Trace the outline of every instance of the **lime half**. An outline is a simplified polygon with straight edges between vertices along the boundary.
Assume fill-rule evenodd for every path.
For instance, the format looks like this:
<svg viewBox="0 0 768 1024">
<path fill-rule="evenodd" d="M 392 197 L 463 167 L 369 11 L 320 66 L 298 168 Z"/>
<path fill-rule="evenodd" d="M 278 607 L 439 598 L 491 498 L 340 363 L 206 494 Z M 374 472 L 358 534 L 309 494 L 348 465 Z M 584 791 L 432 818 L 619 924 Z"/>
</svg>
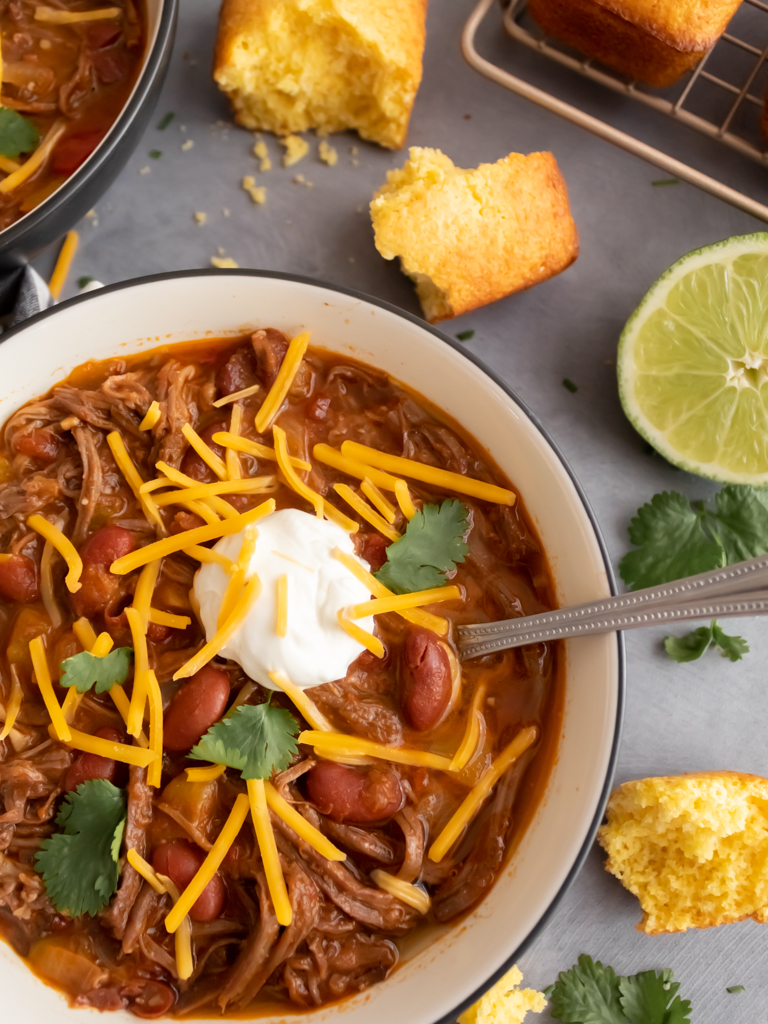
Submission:
<svg viewBox="0 0 768 1024">
<path fill-rule="evenodd" d="M 621 334 L 618 353 L 618 376 L 621 401 L 631 423 L 667 460 L 689 472 L 726 482 L 768 485 L 768 232 L 730 238 L 687 254 L 670 268 L 651 288 Z"/>
</svg>

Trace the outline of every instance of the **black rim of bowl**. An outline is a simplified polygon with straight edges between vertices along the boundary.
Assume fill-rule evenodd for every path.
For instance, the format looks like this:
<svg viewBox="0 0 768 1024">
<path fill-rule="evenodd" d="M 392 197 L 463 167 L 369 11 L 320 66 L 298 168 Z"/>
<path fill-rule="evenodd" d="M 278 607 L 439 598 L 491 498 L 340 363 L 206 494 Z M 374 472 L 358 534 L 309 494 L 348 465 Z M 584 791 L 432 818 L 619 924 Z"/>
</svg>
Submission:
<svg viewBox="0 0 768 1024">
<path fill-rule="evenodd" d="M 614 573 L 598 521 L 584 492 L 571 467 L 557 444 L 538 418 L 499 375 L 455 340 L 417 316 L 390 303 L 362 292 L 304 276 L 280 272 L 245 268 L 228 270 L 189 270 L 145 276 L 128 280 L 70 299 L 36 315 L 2 335 L 0 343 L 21 332 L 27 327 L 55 315 L 61 309 L 94 299 L 101 295 L 144 285 L 184 278 L 207 277 L 253 277 L 287 281 L 337 292 L 381 308 L 417 325 L 447 345 L 476 366 L 511 398 L 534 425 L 554 452 L 572 483 L 590 522 L 602 556 L 611 594 L 617 594 Z M 626 681 L 626 657 L 623 633 L 617 631 L 617 705 L 613 739 L 605 779 L 596 810 L 583 843 L 563 883 L 531 931 L 499 968 L 487 977 L 450 1013 L 434 1020 L 432 1024 L 450 1024 L 502 977 L 540 934 L 554 913 L 565 894 L 579 873 L 591 849 L 604 814 L 614 777 L 622 731 Z"/>
<path fill-rule="evenodd" d="M 155 40 L 144 67 L 135 85 L 132 95 L 97 148 L 78 169 L 73 172 L 55 192 L 37 207 L 0 232 L 0 248 L 9 252 L 22 244 L 26 235 L 32 232 L 56 210 L 68 202 L 71 196 L 98 174 L 128 130 L 138 112 L 147 99 L 172 40 L 173 32 L 179 0 L 161 0 L 162 4 Z"/>
</svg>

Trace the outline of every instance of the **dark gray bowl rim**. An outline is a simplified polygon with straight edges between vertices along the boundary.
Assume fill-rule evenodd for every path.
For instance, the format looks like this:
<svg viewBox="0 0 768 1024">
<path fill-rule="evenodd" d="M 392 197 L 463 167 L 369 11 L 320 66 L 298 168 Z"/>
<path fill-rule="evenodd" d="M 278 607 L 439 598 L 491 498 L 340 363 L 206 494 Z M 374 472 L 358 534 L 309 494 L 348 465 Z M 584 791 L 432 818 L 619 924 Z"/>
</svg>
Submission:
<svg viewBox="0 0 768 1024">
<path fill-rule="evenodd" d="M 98 174 L 126 133 L 133 120 L 147 99 L 160 68 L 166 51 L 172 40 L 173 28 L 179 0 L 159 0 L 162 4 L 156 37 L 145 66 L 135 84 L 132 95 L 99 145 L 80 167 L 75 170 L 55 192 L 34 209 L 12 224 L 0 231 L 0 246 L 6 251 L 22 245 L 24 237 L 35 230 L 43 220 L 69 201 L 70 197 Z"/>
<path fill-rule="evenodd" d="M 608 552 L 598 521 L 580 484 L 562 451 L 538 418 L 499 375 L 459 343 L 419 317 L 388 302 L 359 291 L 308 277 L 276 271 L 237 268 L 229 270 L 188 270 L 145 276 L 124 281 L 70 299 L 36 315 L 2 335 L 0 342 L 25 330 L 27 326 L 56 315 L 60 309 L 76 305 L 102 295 L 138 286 L 183 278 L 222 277 L 253 277 L 288 281 L 336 292 L 381 308 L 420 327 L 450 347 L 476 366 L 512 399 L 538 430 L 556 455 L 573 484 L 594 532 L 602 557 L 612 596 L 617 594 L 615 578 Z M 453 1024 L 461 1013 L 476 1001 L 502 977 L 540 934 L 580 871 L 591 849 L 611 791 L 622 733 L 626 683 L 626 655 L 623 632 L 617 632 L 617 707 L 613 739 L 604 783 L 596 810 L 583 843 L 566 878 L 535 926 L 500 967 L 486 978 L 450 1013 L 435 1020 L 431 1024 Z"/>
</svg>

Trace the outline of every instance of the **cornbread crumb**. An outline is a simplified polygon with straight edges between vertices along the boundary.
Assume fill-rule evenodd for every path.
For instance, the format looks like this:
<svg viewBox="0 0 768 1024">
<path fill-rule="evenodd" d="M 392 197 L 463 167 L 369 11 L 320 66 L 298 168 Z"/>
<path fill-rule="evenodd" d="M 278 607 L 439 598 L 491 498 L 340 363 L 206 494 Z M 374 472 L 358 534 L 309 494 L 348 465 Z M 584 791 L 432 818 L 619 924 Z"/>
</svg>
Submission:
<svg viewBox="0 0 768 1024">
<path fill-rule="evenodd" d="M 222 208 L 222 213 L 225 218 L 229 217 L 230 216 L 230 212 L 229 208 L 224 207 L 226 208 Z"/>
<path fill-rule="evenodd" d="M 331 146 L 323 139 L 321 139 L 318 149 L 319 158 L 324 162 L 330 166 L 336 166 L 338 159 L 338 154 L 335 148 Z"/>
<path fill-rule="evenodd" d="M 253 148 L 253 153 L 260 161 L 260 171 L 265 172 L 271 170 L 271 160 L 269 157 L 266 144 L 263 139 L 259 138 Z"/>
<path fill-rule="evenodd" d="M 292 166 L 305 157 L 309 149 L 308 143 L 302 137 L 295 135 L 289 135 L 279 140 L 280 144 L 284 146 L 286 151 L 283 158 L 283 164 L 286 168 Z"/>
<path fill-rule="evenodd" d="M 266 188 L 263 186 L 257 186 L 253 176 L 245 176 L 242 182 L 242 186 L 249 194 L 256 205 L 263 205 L 266 201 Z"/>
<path fill-rule="evenodd" d="M 207 218 L 207 214 L 204 212 L 195 212 L 194 218 L 198 225 L 205 225 Z"/>
<path fill-rule="evenodd" d="M 192 149 L 194 145 L 194 141 L 192 139 L 188 139 L 181 145 L 181 150 L 186 152 Z"/>
<path fill-rule="evenodd" d="M 425 30 L 426 0 L 390 0 L 386 3 L 351 0 L 224 0 L 221 8 L 213 78 L 229 96 L 238 122 L 251 129 L 269 130 L 281 135 L 313 129 L 330 132 L 352 129 L 388 148 L 403 146 L 411 110 L 421 78 Z"/>
<path fill-rule="evenodd" d="M 148 166 L 144 166 L 138 171 L 142 175 L 146 175 L 150 173 L 152 169 Z"/>
<path fill-rule="evenodd" d="M 229 257 L 211 257 L 211 262 L 214 267 L 221 269 L 237 269 L 239 266 L 235 260 Z"/>
<path fill-rule="evenodd" d="M 458 1018 L 458 1024 L 523 1024 L 529 1010 L 534 1013 L 541 1013 L 547 1005 L 546 997 L 541 993 L 531 989 L 518 989 L 524 977 L 516 964 L 487 992 Z"/>
<path fill-rule="evenodd" d="M 730 923 L 750 917 L 760 923 L 768 923 L 768 875 L 764 867 L 768 859 L 768 780 L 757 776 L 721 771 L 626 782 L 611 794 L 607 809 L 607 823 L 601 827 L 597 839 L 609 855 L 605 866 L 639 899 L 644 915 L 637 929 L 651 935 Z"/>
<path fill-rule="evenodd" d="M 294 184 L 304 185 L 306 187 L 310 188 L 314 187 L 314 182 L 307 180 L 303 174 L 299 173 L 292 180 Z"/>
<path fill-rule="evenodd" d="M 388 172 L 387 183 L 376 193 L 370 207 L 377 249 L 386 260 L 399 257 L 403 271 L 413 279 L 427 321 L 434 322 L 456 316 L 536 284 L 564 271 L 578 256 L 578 238 L 569 207 L 566 187 L 552 153 L 535 153 L 528 156 L 513 153 L 494 164 L 483 164 L 473 170 L 458 169 L 446 155 L 435 149 L 411 147 L 409 159 L 401 169 Z"/>
</svg>

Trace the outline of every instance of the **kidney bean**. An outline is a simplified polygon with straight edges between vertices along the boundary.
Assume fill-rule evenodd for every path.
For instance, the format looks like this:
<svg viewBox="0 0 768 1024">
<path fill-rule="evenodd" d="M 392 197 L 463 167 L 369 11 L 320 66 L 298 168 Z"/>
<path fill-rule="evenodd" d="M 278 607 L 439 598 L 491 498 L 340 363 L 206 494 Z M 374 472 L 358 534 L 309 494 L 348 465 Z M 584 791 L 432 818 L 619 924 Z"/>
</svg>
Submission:
<svg viewBox="0 0 768 1024">
<path fill-rule="evenodd" d="M 70 793 L 79 787 L 83 782 L 99 779 L 114 782 L 119 768 L 118 762 L 114 759 L 91 753 L 84 752 L 79 754 L 66 773 L 63 783 L 63 790 Z M 118 731 L 110 727 L 101 727 L 94 735 L 115 742 L 122 742 L 122 737 Z"/>
<path fill-rule="evenodd" d="M 0 598 L 10 602 L 26 604 L 39 600 L 40 594 L 37 565 L 34 560 L 23 555 L 13 555 L 8 559 L 0 562 Z"/>
<path fill-rule="evenodd" d="M 401 705 L 407 720 L 412 727 L 420 731 L 430 730 L 441 720 L 449 705 L 452 688 L 451 665 L 445 648 L 434 633 L 421 627 L 415 627 L 410 630 L 405 643 L 401 668 L 402 689 L 401 696 Z"/>
<path fill-rule="evenodd" d="M 83 563 L 109 567 L 113 561 L 128 554 L 134 550 L 136 545 L 134 536 L 130 531 L 115 525 L 109 525 L 101 528 L 91 535 L 83 544 L 80 553 Z"/>
<path fill-rule="evenodd" d="M 387 549 L 390 542 L 378 533 L 363 533 L 357 535 L 359 538 L 358 544 L 360 557 L 366 560 L 369 564 L 372 572 L 377 572 L 383 565 L 387 558 Z"/>
<path fill-rule="evenodd" d="M 229 679 L 226 673 L 208 664 L 199 671 L 175 693 L 165 713 L 163 735 L 164 746 L 169 750 L 186 751 L 196 744 L 211 725 L 219 719 L 225 710 L 230 691 Z"/>
<path fill-rule="evenodd" d="M 226 396 L 247 388 L 257 383 L 255 358 L 252 349 L 242 346 L 235 351 L 218 371 L 216 375 L 216 382 L 217 390 L 220 396 Z"/>
<path fill-rule="evenodd" d="M 191 446 L 186 450 L 181 463 L 180 471 L 198 482 L 212 482 L 217 479 L 214 473 Z M 224 459 L 225 451 L 223 447 L 212 440 L 212 435 L 217 432 L 229 430 L 229 422 L 220 421 L 210 425 L 200 432 L 200 436 L 208 445 L 215 454 Z"/>
<path fill-rule="evenodd" d="M 121 578 L 112 574 L 110 568 L 112 562 L 134 550 L 136 543 L 133 533 L 119 526 L 109 525 L 99 529 L 86 540 L 80 550 L 83 566 L 80 590 L 71 596 L 70 600 L 77 615 L 89 617 L 102 612 L 106 616 L 120 616 Z"/>
<path fill-rule="evenodd" d="M 176 995 L 171 986 L 163 982 L 153 979 L 139 977 L 120 988 L 120 995 L 129 1000 L 129 1010 L 136 1016 L 143 1019 L 155 1019 L 166 1015 L 176 1003 Z"/>
<path fill-rule="evenodd" d="M 45 428 L 38 428 L 25 433 L 16 435 L 13 440 L 13 445 L 18 452 L 35 458 L 41 462 L 49 464 L 55 461 L 63 444 L 62 438 Z"/>
<path fill-rule="evenodd" d="M 320 760 L 306 774 L 307 791 L 310 799 L 322 813 L 339 822 L 352 822 L 360 824 L 382 823 L 390 819 L 403 807 L 404 796 L 399 776 L 391 768 L 377 765 L 359 768 Z"/>
<path fill-rule="evenodd" d="M 181 891 L 189 884 L 205 859 L 205 853 L 197 847 L 184 840 L 174 840 L 156 847 L 152 856 L 152 863 L 155 871 L 168 876 Z M 213 877 L 190 910 L 192 920 L 203 922 L 213 920 L 221 914 L 226 898 L 226 889 L 222 878 L 218 872 Z"/>
</svg>

